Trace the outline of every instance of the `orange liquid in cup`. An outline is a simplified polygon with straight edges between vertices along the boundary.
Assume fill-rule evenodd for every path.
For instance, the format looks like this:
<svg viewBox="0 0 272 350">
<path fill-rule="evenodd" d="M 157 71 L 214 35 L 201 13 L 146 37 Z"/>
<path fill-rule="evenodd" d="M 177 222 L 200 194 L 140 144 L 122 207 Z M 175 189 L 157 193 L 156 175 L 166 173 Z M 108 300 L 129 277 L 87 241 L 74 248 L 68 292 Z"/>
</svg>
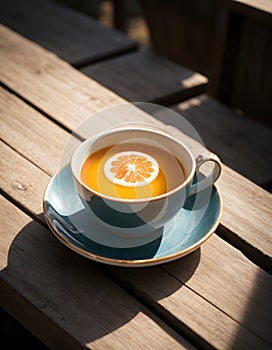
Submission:
<svg viewBox="0 0 272 350">
<path fill-rule="evenodd" d="M 185 176 L 183 168 L 178 159 L 166 151 L 150 145 L 133 143 L 125 143 L 104 148 L 90 155 L 84 162 L 81 169 L 81 181 L 89 187 L 99 193 L 112 197 L 127 199 L 139 199 L 155 197 L 164 194 L 178 186 L 185 180 Z M 112 176 L 119 177 L 122 184 L 116 184 L 107 177 L 105 169 L 108 160 L 110 165 L 109 172 L 115 172 Z M 132 171 L 126 172 L 128 166 L 135 167 L 129 163 L 136 164 L 136 172 Z M 152 173 L 157 169 L 157 175 L 150 183 L 148 179 L 152 179 Z M 145 177 L 145 184 L 140 186 L 138 180 Z M 150 161 L 149 156 L 156 161 L 156 168 Z M 141 156 L 137 156 L 137 151 L 144 154 L 148 157 Z M 122 153 L 122 158 L 120 158 L 119 153 Z M 129 152 L 129 160 L 126 154 Z M 137 180 L 138 170 L 140 173 Z M 126 162 L 122 163 L 125 158 Z M 125 167 L 120 165 L 125 164 Z M 125 157 L 123 154 L 125 151 Z M 127 184 L 129 181 L 129 187 Z"/>
</svg>

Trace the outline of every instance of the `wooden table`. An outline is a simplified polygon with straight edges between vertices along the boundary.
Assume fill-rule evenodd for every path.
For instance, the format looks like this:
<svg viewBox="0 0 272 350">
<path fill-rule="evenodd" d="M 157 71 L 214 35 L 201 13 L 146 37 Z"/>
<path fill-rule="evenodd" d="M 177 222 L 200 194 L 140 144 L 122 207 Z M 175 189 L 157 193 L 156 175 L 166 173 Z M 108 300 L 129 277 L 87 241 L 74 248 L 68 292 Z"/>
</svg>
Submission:
<svg viewBox="0 0 272 350">
<path fill-rule="evenodd" d="M 52 175 L 58 171 L 64 147 L 70 136 L 70 131 L 77 129 L 86 118 L 104 108 L 125 102 L 124 100 L 81 73 L 53 54 L 1 25 L 0 32 L 0 77 L 2 85 L 0 89 L 1 176 L 0 303 L 3 308 L 19 321 L 50 348 L 79 349 L 248 349 L 271 349 L 272 306 L 271 302 L 272 202 L 270 194 L 224 165 L 218 188 L 224 201 L 224 211 L 221 223 L 214 235 L 197 250 L 184 258 L 155 267 L 129 269 L 102 265 L 83 258 L 65 247 L 51 234 L 44 220 L 42 204 L 43 192 Z M 109 125 L 110 121 L 103 120 L 92 127 L 94 134 Z M 143 121 L 152 118 L 135 109 L 133 120 Z M 130 119 L 119 117 L 124 122 Z"/>
</svg>

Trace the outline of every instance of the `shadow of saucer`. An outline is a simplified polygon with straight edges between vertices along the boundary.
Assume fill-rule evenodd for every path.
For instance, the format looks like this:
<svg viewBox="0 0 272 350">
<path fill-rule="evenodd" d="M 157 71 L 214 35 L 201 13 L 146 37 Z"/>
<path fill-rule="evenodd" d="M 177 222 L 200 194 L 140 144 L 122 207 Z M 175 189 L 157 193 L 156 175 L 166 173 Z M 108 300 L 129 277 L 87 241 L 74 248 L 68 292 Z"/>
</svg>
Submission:
<svg viewBox="0 0 272 350">
<path fill-rule="evenodd" d="M 154 301 L 167 297 L 182 287 L 181 283 L 171 278 L 171 283 L 168 282 L 169 275 L 159 267 L 139 268 L 126 269 L 122 268 L 111 268 L 115 276 L 119 276 L 119 281 L 113 277 L 109 267 L 90 261 L 76 254 L 59 243 L 48 230 L 35 221 L 30 221 L 16 236 L 9 248 L 7 265 L 0 273 L 1 280 L 15 290 L 15 294 L 24 297 L 25 302 L 17 304 L 11 296 L 3 290 L 4 301 L 7 310 L 35 335 L 50 347 L 55 347 L 61 343 L 64 347 L 76 343 L 86 344 L 102 338 L 129 323 L 138 321 L 134 320 L 138 314 L 144 314 L 158 323 L 160 328 L 182 343 L 182 338 L 163 322 L 158 319 L 149 309 L 148 302 L 144 305 L 133 298 L 121 282 L 125 272 L 132 277 L 128 281 L 133 285 L 136 281 L 139 291 L 148 278 L 152 286 Z M 200 249 L 184 259 L 184 268 L 192 274 L 197 267 L 200 257 Z M 150 332 L 150 341 L 157 336 L 151 328 Z M 38 218 L 43 221 L 41 213 Z"/>
<path fill-rule="evenodd" d="M 101 257 L 109 261 L 120 260 L 127 261 L 152 259 L 156 254 L 160 246 L 162 238 L 163 231 L 162 227 L 153 231 L 151 235 L 144 237 L 129 238 L 116 235 L 102 226 L 97 220 L 92 219 L 91 212 L 86 221 L 86 214 L 84 209 L 77 211 L 69 216 L 61 214 L 55 210 L 51 203 L 46 201 L 45 204 L 48 218 L 53 231 L 56 233 L 57 237 L 65 237 L 65 241 L 70 243 L 73 248 L 85 256 Z M 132 246 L 134 244 L 138 246 Z"/>
</svg>

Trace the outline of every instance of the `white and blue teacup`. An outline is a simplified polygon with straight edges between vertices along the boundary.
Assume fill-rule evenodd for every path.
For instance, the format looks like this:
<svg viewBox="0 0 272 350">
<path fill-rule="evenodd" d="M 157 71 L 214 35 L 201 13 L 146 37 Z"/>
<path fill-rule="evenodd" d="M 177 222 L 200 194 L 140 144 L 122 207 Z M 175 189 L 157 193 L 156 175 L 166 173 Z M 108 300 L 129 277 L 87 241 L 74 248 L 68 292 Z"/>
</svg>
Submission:
<svg viewBox="0 0 272 350">
<path fill-rule="evenodd" d="M 187 198 L 207 188 L 211 187 L 218 178 L 221 172 L 221 163 L 218 157 L 211 153 L 204 153 L 200 155 L 195 159 L 190 150 L 180 141 L 171 135 L 159 129 L 133 126 L 133 127 L 122 127 L 109 130 L 94 137 L 90 137 L 78 147 L 72 157 L 71 164 L 71 168 L 76 189 L 86 210 L 91 212 L 90 215 L 94 215 L 100 223 L 114 233 L 129 237 L 142 236 L 150 234 L 162 227 L 173 218 L 183 207 Z M 89 155 L 97 151 L 106 147 L 125 142 L 138 142 L 144 145 L 148 145 L 152 144 L 165 149 L 178 159 L 182 165 L 185 172 L 185 181 L 173 189 L 159 196 L 141 199 L 128 199 L 112 197 L 103 194 L 94 190 L 83 183 L 80 176 L 82 165 Z M 214 162 L 214 166 L 210 174 L 205 178 L 193 184 L 193 180 L 201 165 L 208 161 Z M 167 170 L 171 173 L 171 168 Z"/>
</svg>

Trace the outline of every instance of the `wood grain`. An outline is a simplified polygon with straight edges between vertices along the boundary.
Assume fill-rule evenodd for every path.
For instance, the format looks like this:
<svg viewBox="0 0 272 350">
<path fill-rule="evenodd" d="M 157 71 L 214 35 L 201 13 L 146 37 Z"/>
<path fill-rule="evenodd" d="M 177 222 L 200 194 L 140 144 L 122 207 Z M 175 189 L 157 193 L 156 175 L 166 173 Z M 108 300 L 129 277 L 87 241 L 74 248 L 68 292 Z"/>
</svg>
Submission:
<svg viewBox="0 0 272 350">
<path fill-rule="evenodd" d="M 24 207 L 28 207 L 31 213 L 37 215 L 43 212 L 42 201 L 44 189 L 49 181 L 50 177 L 41 170 L 20 155 L 0 140 L 1 157 L 0 162 L 0 170 L 1 189 L 14 200 Z M 31 206 L 28 205 L 31 201 Z"/>
<path fill-rule="evenodd" d="M 124 104 L 129 106 L 128 102 L 108 90 L 48 52 L 26 39 L 2 26 L 0 29 L 0 49 L 2 54 L 0 56 L 0 81 L 32 104 L 41 111 L 55 120 L 64 126 L 69 130 L 76 130 L 82 123 L 88 119 L 91 121 L 91 127 L 86 131 L 85 127 L 80 131 L 81 135 L 87 136 L 93 131 L 94 127 L 102 129 L 113 125 L 116 119 L 116 123 L 132 121 L 149 121 L 153 124 L 153 119 L 149 117 L 138 109 L 130 106 L 127 113 L 121 113 L 121 110 L 116 109 L 113 116 L 113 112 L 109 109 L 108 115 L 103 114 L 103 118 L 99 118 L 99 113 L 103 109 Z M 96 119 L 91 119 L 98 115 L 98 123 Z"/>
<path fill-rule="evenodd" d="M 85 119 L 90 117 L 103 108 L 108 107 L 125 102 L 125 101 L 75 69 L 71 68 L 69 64 L 32 42 L 15 33 L 1 25 L 0 30 L 0 81 L 5 84 L 36 106 L 42 111 L 61 123 L 71 130 L 75 130 Z"/>
<path fill-rule="evenodd" d="M 60 169 L 65 161 L 63 153 L 65 144 L 73 138 L 75 146 L 79 143 L 67 132 L 44 116 L 36 111 L 25 103 L 4 89 L 0 87 L 0 135 L 1 139 L 8 143 L 14 149 L 25 157 L 31 156 L 31 161 L 46 172 L 52 175 Z"/>
<path fill-rule="evenodd" d="M 272 272 L 272 238 L 271 234 L 272 230 L 272 224 L 271 220 L 272 214 L 272 195 L 268 192 L 264 190 L 238 174 L 234 178 L 233 171 L 229 168 L 224 166 L 222 175 L 219 180 L 218 185 L 221 190 L 222 195 L 224 199 L 224 211 L 219 230 L 220 234 L 227 238 L 229 242 L 234 243 L 238 249 L 241 249 L 245 254 L 257 259 L 268 271 Z"/>
<path fill-rule="evenodd" d="M 59 348 L 80 349 L 84 348 L 95 349 L 127 349 L 128 342 L 131 349 L 143 348 L 148 349 L 194 349 L 191 345 L 167 326 L 138 302 L 130 296 L 96 269 L 95 265 L 80 257 L 58 244 L 49 231 L 31 219 L 1 196 L 1 222 L 5 230 L 5 236 L 1 235 L 0 254 L 1 258 L 0 287 L 1 304 L 29 328 L 38 337 L 51 348 Z"/>
<path fill-rule="evenodd" d="M 265 126 L 250 119 L 243 115 L 239 115 L 233 110 L 205 95 L 203 95 L 186 101 L 171 108 L 183 116 L 196 130 L 202 139 L 207 148 L 219 155 L 222 161 L 227 165 L 252 181 L 259 185 L 263 185 L 272 181 L 272 130 Z M 178 126 L 180 121 L 177 115 L 176 125 Z"/>
<path fill-rule="evenodd" d="M 154 54 L 146 52 L 137 52 L 128 54 L 102 62 L 87 66 L 80 70 L 84 73 L 124 98 L 129 101 L 153 102 L 168 105 L 174 103 L 173 101 L 180 101 L 205 91 L 208 81 L 207 77 L 186 68 L 173 63 Z"/>
<path fill-rule="evenodd" d="M 47 1 L 33 0 L 12 0 L 10 1 L 1 1 L 0 8 L 0 18 L 1 22 L 19 33 L 51 51 L 55 53 L 66 61 L 76 66 L 79 66 L 110 57 L 114 55 L 133 50 L 137 47 L 136 42 L 127 36 L 115 30 L 105 27 L 90 17 L 67 8 Z"/>
<path fill-rule="evenodd" d="M 162 266 L 163 273 L 156 268 L 145 269 L 144 275 L 140 269 L 135 269 L 132 275 L 128 269 L 111 268 L 111 272 L 118 281 L 125 284 L 130 291 L 134 291 L 150 303 L 159 312 L 174 315 L 175 319 L 175 324 L 179 321 L 184 322 L 194 330 L 200 332 L 200 329 L 207 329 L 201 335 L 216 348 L 258 348 L 258 339 L 249 340 L 244 332 L 249 330 L 263 339 L 262 347 L 269 349 L 271 342 L 270 331 L 272 323 L 272 308 L 270 303 L 272 280 L 271 276 L 248 261 L 241 253 L 215 235 L 202 246 L 199 264 L 195 266 L 194 253 L 189 256 L 179 260 Z M 223 317 L 227 316 L 239 322 L 236 326 Z M 215 313 L 213 308 L 207 306 L 206 301 L 223 312 Z M 201 300 L 196 298 L 192 291 L 201 296 Z M 220 341 L 215 335 L 218 331 L 220 335 Z M 173 276 L 177 281 L 172 281 Z"/>
<path fill-rule="evenodd" d="M 263 294 L 266 298 L 255 298 L 251 299 L 249 294 L 244 298 L 246 290 L 250 291 L 253 287 L 255 275 L 259 273 L 263 275 L 263 285 L 270 283 L 270 277 L 255 266 L 233 248 L 218 237 L 215 237 L 211 240 L 207 241 L 200 251 L 193 254 L 189 257 L 173 263 L 177 265 L 177 270 L 183 271 L 184 279 L 177 283 L 176 276 L 172 277 L 161 270 L 155 268 L 147 269 L 133 269 L 133 274 L 130 269 L 123 273 L 121 269 L 109 269 L 116 279 L 125 286 L 130 285 L 136 296 L 144 297 L 149 290 L 148 300 L 144 300 L 147 306 L 153 308 L 163 315 L 163 319 L 168 323 L 174 322 L 175 329 L 186 336 L 199 346 L 210 344 L 216 348 L 228 348 L 229 344 L 233 342 L 233 334 L 239 333 L 240 339 L 238 343 L 240 348 L 248 348 L 249 344 L 255 344 L 256 348 L 264 347 L 268 332 L 266 326 L 261 327 L 264 341 L 257 338 L 253 334 L 260 325 L 262 321 L 255 323 L 255 317 L 246 329 L 242 326 L 245 322 L 243 317 L 246 304 L 255 303 L 260 310 L 255 314 L 259 321 L 262 317 L 268 325 L 270 316 L 266 314 L 267 309 L 264 302 L 268 299 L 265 291 L 270 290 L 265 288 Z M 35 197 L 41 198 L 41 193 L 44 189 L 44 183 L 37 181 L 32 195 L 28 195 L 24 201 L 20 197 L 20 193 L 13 190 L 11 184 L 5 184 L 3 190 L 11 195 L 14 200 L 23 203 L 26 211 L 35 215 L 41 213 L 34 206 L 33 201 Z M 33 178 L 41 178 L 37 168 L 25 163 L 29 162 L 14 151 L 8 153 L 10 162 L 15 163 Z M 233 287 L 233 292 L 229 295 L 229 289 L 223 290 L 220 294 L 211 292 L 211 298 L 209 298 L 210 285 L 214 284 L 224 288 L 227 277 Z M 219 272 L 213 273 L 217 261 L 220 267 L 226 265 L 228 260 L 234 260 L 228 270 L 228 274 Z M 197 281 L 192 285 L 187 283 L 187 279 L 191 281 L 196 276 Z M 247 274 L 238 277 L 236 270 L 241 274 L 244 268 Z M 230 304 L 233 297 L 236 301 L 234 305 Z M 201 273 L 196 273 L 202 264 Z M 12 176 L 7 169 L 6 176 Z M 226 303 L 221 295 L 226 295 Z M 61 257 L 61 251 L 57 254 Z M 177 311 L 174 311 L 174 304 Z M 139 274 L 134 273 L 139 270 Z M 150 270 L 150 275 L 146 272 Z M 136 280 L 134 276 L 139 276 Z"/>
<path fill-rule="evenodd" d="M 241 324 L 246 328 L 256 334 L 268 343 L 272 344 L 270 333 L 272 322 L 272 306 L 270 302 L 272 286 L 272 276 L 267 273 L 252 263 L 240 252 L 230 245 L 227 244 L 215 234 L 206 246 L 204 244 L 201 254 L 201 261 L 197 269 L 191 278 L 186 283 L 193 291 L 200 290 L 203 298 L 207 298 L 210 302 L 234 319 L 239 319 Z M 178 264 L 170 264 L 166 265 L 166 270 L 184 283 L 186 280 L 186 273 L 181 269 L 181 262 Z M 216 249 L 219 255 L 214 254 Z"/>
</svg>

